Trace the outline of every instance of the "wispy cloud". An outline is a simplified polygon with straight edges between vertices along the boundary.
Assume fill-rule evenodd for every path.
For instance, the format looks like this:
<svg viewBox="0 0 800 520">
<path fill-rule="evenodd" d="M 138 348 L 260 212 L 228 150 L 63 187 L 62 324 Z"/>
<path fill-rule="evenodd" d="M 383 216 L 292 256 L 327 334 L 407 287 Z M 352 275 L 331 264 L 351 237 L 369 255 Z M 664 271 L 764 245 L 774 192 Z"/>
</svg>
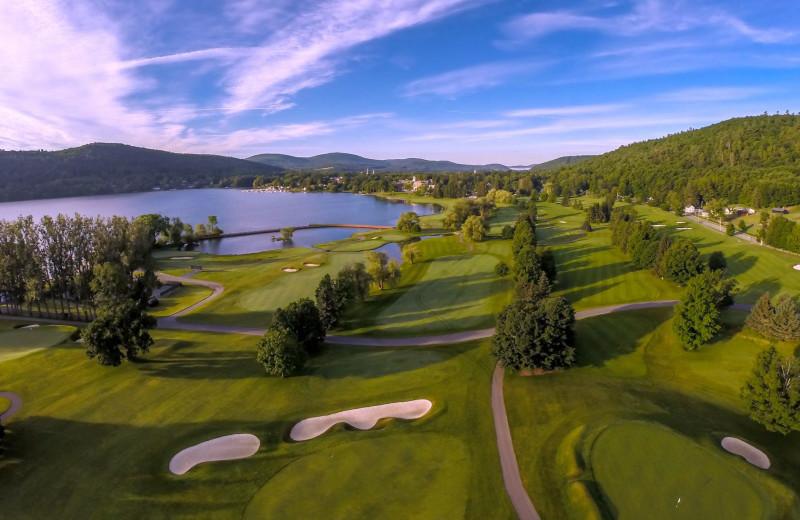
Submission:
<svg viewBox="0 0 800 520">
<path fill-rule="evenodd" d="M 553 33 L 569 30 L 595 31 L 628 37 L 656 33 L 679 33 L 704 28 L 711 29 L 720 33 L 727 33 L 739 35 L 759 43 L 776 43 L 785 41 L 795 36 L 796 32 L 773 28 L 765 29 L 754 27 L 736 16 L 714 6 L 706 6 L 695 1 L 675 0 L 668 2 L 657 0 L 638 0 L 633 2 L 633 8 L 627 14 L 602 16 L 572 11 L 538 12 L 517 17 L 506 24 L 503 29 L 510 41 L 523 41 L 541 38 Z"/>
<path fill-rule="evenodd" d="M 401 90 L 402 95 L 408 97 L 430 95 L 445 97 L 453 97 L 459 94 L 497 86 L 504 83 L 513 77 L 541 68 L 544 64 L 538 63 L 515 61 L 511 62 L 497 62 L 468 67 L 413 81 L 405 85 Z"/>
<path fill-rule="evenodd" d="M 627 106 L 623 104 L 601 104 L 599 105 L 586 105 L 553 107 L 546 107 L 514 110 L 504 113 L 508 117 L 522 118 L 539 117 L 555 117 L 596 114 L 613 112 Z"/>
<path fill-rule="evenodd" d="M 231 68 L 226 74 L 224 80 L 228 94 L 226 105 L 251 105 L 278 101 L 305 89 L 321 85 L 335 77 L 341 65 L 341 53 L 356 46 L 406 28 L 429 22 L 484 3 L 480 0 L 383 0 L 379 8 L 367 1 L 333 0 L 315 4 L 313 8 L 289 20 L 263 43 L 257 51 Z"/>
<path fill-rule="evenodd" d="M 705 102 L 715 102 L 748 99 L 769 93 L 774 91 L 775 89 L 759 87 L 698 87 L 678 90 L 661 94 L 655 96 L 656 100 L 661 101 L 686 103 Z"/>
</svg>

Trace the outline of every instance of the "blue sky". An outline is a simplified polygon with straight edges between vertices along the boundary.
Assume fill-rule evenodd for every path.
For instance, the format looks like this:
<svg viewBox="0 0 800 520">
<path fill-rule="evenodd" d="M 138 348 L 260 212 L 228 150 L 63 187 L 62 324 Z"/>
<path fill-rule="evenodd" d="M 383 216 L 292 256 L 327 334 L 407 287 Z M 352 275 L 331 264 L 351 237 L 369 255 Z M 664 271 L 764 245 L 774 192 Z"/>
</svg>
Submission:
<svg viewBox="0 0 800 520">
<path fill-rule="evenodd" d="M 599 154 L 625 144 L 741 116 L 800 110 L 800 26 L 797 1 L 595 1 L 569 2 L 465 0 L 138 0 L 38 0 L 34 2 L 5 2 L 0 20 L 0 149 L 58 149 L 97 141 L 117 142 L 182 152 L 216 153 L 242 157 L 268 152 L 307 156 L 336 150 L 376 158 L 418 157 L 472 163 L 531 164 L 570 154 Z"/>
</svg>

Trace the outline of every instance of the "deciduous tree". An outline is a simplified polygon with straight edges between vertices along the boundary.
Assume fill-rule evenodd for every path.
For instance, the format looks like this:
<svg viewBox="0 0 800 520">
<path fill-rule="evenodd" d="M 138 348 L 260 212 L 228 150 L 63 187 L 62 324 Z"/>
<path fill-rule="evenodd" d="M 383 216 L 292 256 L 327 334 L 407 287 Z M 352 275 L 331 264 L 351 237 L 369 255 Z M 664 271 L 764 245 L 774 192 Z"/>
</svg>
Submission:
<svg viewBox="0 0 800 520">
<path fill-rule="evenodd" d="M 307 361 L 308 355 L 292 332 L 282 327 L 269 329 L 258 342 L 256 361 L 263 366 L 268 375 L 285 377 L 300 371 Z"/>
<path fill-rule="evenodd" d="M 326 329 L 321 319 L 319 310 L 313 301 L 307 297 L 290 303 L 284 308 L 279 308 L 275 311 L 270 329 L 283 328 L 293 333 L 306 352 L 313 354 L 320 351 L 326 336 Z"/>
</svg>

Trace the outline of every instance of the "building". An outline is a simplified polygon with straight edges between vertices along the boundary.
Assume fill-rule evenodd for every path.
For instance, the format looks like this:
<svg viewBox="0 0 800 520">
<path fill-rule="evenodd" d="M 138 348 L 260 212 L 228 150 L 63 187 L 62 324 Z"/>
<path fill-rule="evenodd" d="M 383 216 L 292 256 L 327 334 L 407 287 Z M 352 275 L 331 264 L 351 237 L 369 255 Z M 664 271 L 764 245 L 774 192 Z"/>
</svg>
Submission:
<svg viewBox="0 0 800 520">
<path fill-rule="evenodd" d="M 784 208 L 772 208 L 772 213 L 777 214 L 787 214 L 788 212 L 789 211 Z"/>
</svg>

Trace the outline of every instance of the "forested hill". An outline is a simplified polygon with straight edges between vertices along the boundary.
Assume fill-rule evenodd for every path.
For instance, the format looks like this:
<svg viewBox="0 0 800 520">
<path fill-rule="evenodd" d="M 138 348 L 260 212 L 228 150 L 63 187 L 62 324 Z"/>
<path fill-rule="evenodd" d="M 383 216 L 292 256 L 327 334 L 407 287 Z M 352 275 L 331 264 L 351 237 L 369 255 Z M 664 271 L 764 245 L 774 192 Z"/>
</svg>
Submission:
<svg viewBox="0 0 800 520">
<path fill-rule="evenodd" d="M 733 119 L 700 129 L 688 131 L 662 138 L 628 145 L 598 157 L 558 169 L 549 177 L 553 182 L 572 191 L 587 189 L 594 193 L 599 193 L 617 186 L 621 195 L 633 195 L 638 201 L 653 197 L 658 204 L 667 202 L 670 191 L 674 190 L 686 204 L 718 198 L 758 207 L 790 205 L 800 203 L 800 115 L 770 115 Z"/>
<path fill-rule="evenodd" d="M 0 151 L 0 201 L 9 201 L 83 195 L 104 194 L 161 189 L 216 186 L 221 182 L 241 177 L 252 185 L 253 178 L 260 175 L 272 176 L 283 170 L 276 167 L 228 157 L 212 155 L 180 154 L 118 144 L 96 143 L 74 148 L 51 152 L 43 151 Z"/>
<path fill-rule="evenodd" d="M 445 172 L 505 170 L 510 169 L 502 164 L 470 165 L 459 164 L 448 161 L 434 161 L 415 158 L 378 160 L 345 153 L 329 153 L 310 157 L 298 157 L 281 154 L 260 154 L 248 158 L 248 160 L 292 170 L 330 170 L 334 172 L 353 172 L 362 171 L 368 168 L 381 172 Z"/>
</svg>

